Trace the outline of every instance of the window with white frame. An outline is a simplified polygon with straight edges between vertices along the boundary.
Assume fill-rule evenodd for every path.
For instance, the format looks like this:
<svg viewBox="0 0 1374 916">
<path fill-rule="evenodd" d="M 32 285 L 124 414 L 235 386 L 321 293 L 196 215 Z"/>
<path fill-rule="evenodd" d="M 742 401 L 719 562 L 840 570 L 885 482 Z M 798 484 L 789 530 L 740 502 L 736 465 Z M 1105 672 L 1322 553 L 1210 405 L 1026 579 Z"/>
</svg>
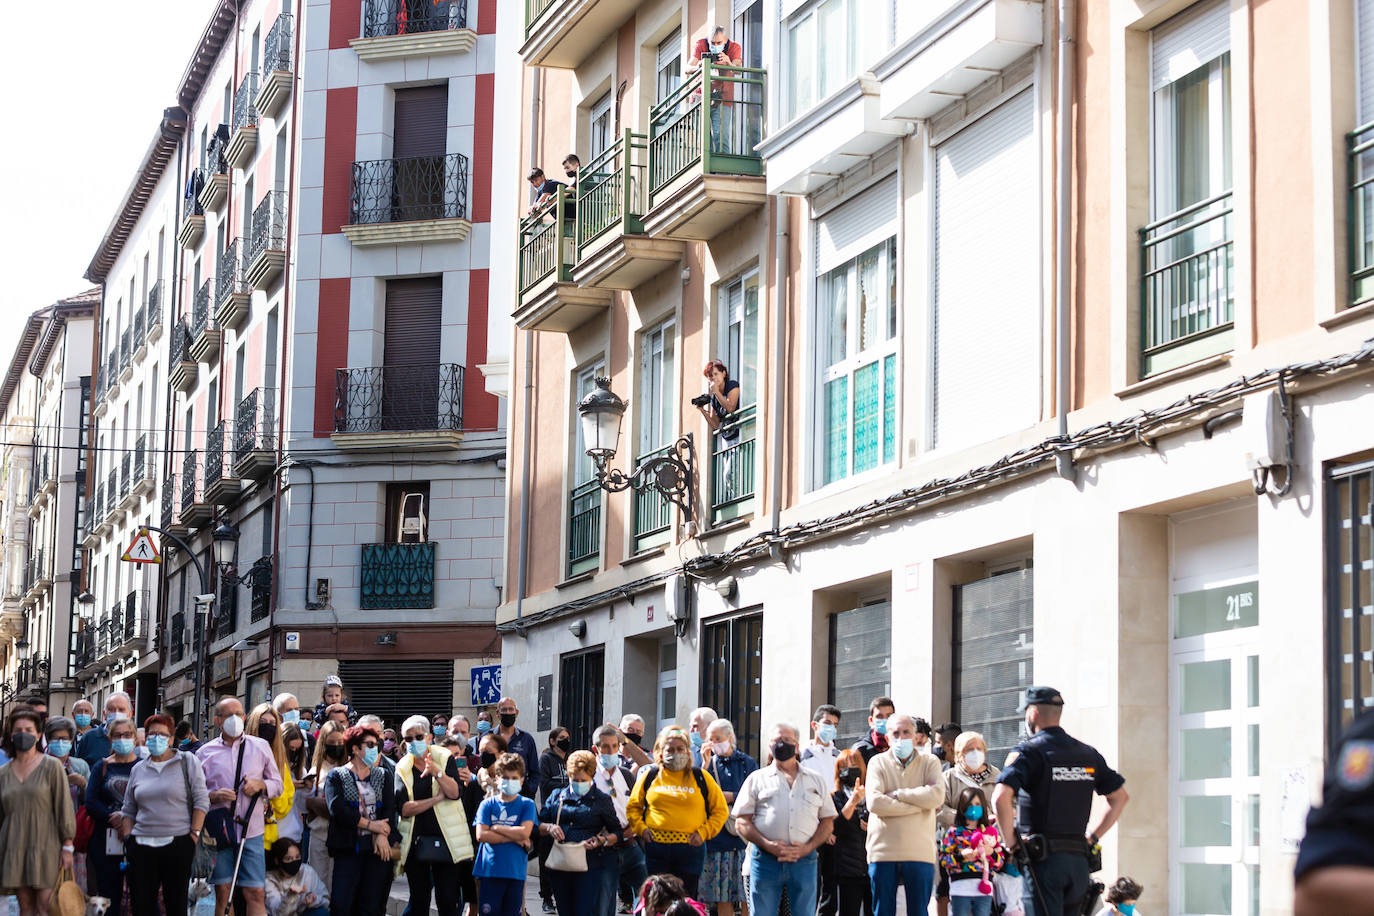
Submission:
<svg viewBox="0 0 1374 916">
<path fill-rule="evenodd" d="M 607 90 L 591 107 L 589 113 L 589 139 L 588 162 L 592 162 L 615 142 L 614 133 L 612 98 L 611 92 Z"/>
<path fill-rule="evenodd" d="M 874 64 L 893 43 L 892 5 L 884 0 L 817 0 L 804 6 L 785 21 L 783 49 L 788 87 L 784 107 L 788 121 L 796 117 Z"/>
<path fill-rule="evenodd" d="M 577 404 L 595 389 L 595 379 L 606 375 L 605 363 L 599 359 L 577 371 L 575 382 L 575 394 L 573 424 L 575 431 L 575 445 L 573 479 L 574 484 L 581 484 L 591 480 L 595 470 L 595 464 L 592 458 L 586 454 L 587 447 L 582 425 L 576 411 Z"/>
<path fill-rule="evenodd" d="M 640 344 L 640 378 L 638 387 L 639 415 L 639 457 L 643 456 L 669 443 L 674 433 L 675 400 L 673 396 L 675 372 L 675 320 L 669 319 L 642 333 Z"/>
<path fill-rule="evenodd" d="M 720 290 L 719 303 L 721 309 L 719 357 L 729 369 L 730 377 L 740 383 L 739 409 L 755 404 L 758 394 L 759 349 L 758 345 L 759 293 L 759 278 L 757 269 L 727 284 Z"/>
<path fill-rule="evenodd" d="M 682 74 L 681 48 L 682 42 L 682 33 L 680 27 L 675 30 L 657 46 L 656 61 L 656 89 L 655 102 L 662 102 L 681 84 Z"/>
</svg>

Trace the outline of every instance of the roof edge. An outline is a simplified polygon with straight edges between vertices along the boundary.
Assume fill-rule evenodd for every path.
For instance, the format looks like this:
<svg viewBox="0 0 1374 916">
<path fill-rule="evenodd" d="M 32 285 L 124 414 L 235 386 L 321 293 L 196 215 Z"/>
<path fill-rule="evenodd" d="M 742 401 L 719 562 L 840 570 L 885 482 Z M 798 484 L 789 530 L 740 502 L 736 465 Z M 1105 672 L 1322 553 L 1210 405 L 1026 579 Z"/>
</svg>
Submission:
<svg viewBox="0 0 1374 916">
<path fill-rule="evenodd" d="M 178 84 L 176 99 L 180 105 L 189 112 L 203 90 L 205 81 L 219 56 L 227 40 L 232 34 L 232 26 L 246 0 L 221 0 L 212 12 L 194 52 Z"/>
<path fill-rule="evenodd" d="M 31 374 L 38 375 L 42 373 L 69 319 L 87 317 L 94 317 L 102 299 L 102 289 L 98 286 L 61 300 L 49 309 L 51 313 L 45 321 L 27 366 Z"/>
</svg>

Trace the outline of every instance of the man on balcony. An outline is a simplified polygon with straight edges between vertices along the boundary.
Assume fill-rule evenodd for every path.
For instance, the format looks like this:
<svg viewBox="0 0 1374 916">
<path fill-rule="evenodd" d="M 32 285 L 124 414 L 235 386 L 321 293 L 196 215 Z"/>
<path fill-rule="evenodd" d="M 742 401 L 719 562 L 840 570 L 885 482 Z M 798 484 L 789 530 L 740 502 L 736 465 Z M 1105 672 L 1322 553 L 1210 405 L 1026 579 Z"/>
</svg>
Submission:
<svg viewBox="0 0 1374 916">
<path fill-rule="evenodd" d="M 537 196 L 528 213 L 532 217 L 543 208 L 554 200 L 560 188 L 569 187 L 563 183 L 546 177 L 542 169 L 535 167 L 527 175 L 527 180 Z M 565 197 L 564 210 L 564 218 L 565 222 L 571 221 L 575 216 L 575 196 L 569 194 Z"/>
<path fill-rule="evenodd" d="M 693 51 L 690 64 L 694 73 L 701 71 L 703 59 L 709 60 L 713 68 L 740 67 L 743 62 L 743 50 L 739 43 L 730 40 L 725 25 L 716 25 L 710 37 L 698 39 Z M 723 119 L 726 131 L 730 131 L 730 120 L 728 116 L 734 97 L 734 82 L 728 79 L 712 80 L 710 105 L 711 131 L 711 148 L 713 152 L 735 152 L 729 143 L 723 146 L 720 138 Z"/>
</svg>

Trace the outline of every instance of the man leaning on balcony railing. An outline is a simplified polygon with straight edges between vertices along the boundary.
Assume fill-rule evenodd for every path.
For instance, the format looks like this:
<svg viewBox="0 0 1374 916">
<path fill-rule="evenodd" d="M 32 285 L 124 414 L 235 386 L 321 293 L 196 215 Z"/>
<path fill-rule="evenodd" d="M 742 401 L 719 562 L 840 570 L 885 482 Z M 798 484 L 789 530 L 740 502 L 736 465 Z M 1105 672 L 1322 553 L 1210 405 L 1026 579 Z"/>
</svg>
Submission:
<svg viewBox="0 0 1374 916">
<path fill-rule="evenodd" d="M 568 187 L 563 183 L 546 177 L 542 169 L 535 167 L 527 175 L 527 180 L 535 194 L 535 200 L 529 211 L 528 215 L 532 217 L 553 200 L 556 196 L 559 188 Z M 563 206 L 565 222 L 569 222 L 575 218 L 575 196 L 568 195 Z M 576 182 L 576 170 L 572 170 L 571 176 Z M 571 154 L 569 158 L 577 158 Z"/>
<path fill-rule="evenodd" d="M 743 66 L 743 50 L 741 44 L 730 39 L 725 25 L 718 25 L 713 28 L 710 38 L 702 38 L 697 41 L 690 60 L 691 74 L 699 73 L 704 60 L 709 60 L 714 68 L 737 67 Z M 730 129 L 729 112 L 736 88 L 731 80 L 712 80 L 710 96 L 711 146 L 712 152 L 723 152 L 720 140 L 723 119 L 727 136 Z"/>
</svg>

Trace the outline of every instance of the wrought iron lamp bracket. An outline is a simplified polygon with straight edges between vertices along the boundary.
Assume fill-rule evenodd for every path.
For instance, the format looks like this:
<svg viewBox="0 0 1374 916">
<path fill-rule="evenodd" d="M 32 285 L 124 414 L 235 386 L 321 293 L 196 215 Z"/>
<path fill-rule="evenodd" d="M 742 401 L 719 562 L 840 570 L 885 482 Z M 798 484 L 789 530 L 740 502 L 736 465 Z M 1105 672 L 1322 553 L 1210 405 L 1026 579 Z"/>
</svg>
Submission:
<svg viewBox="0 0 1374 916">
<path fill-rule="evenodd" d="M 595 456 L 596 478 L 601 488 L 609 492 L 619 492 L 629 489 L 639 490 L 647 488 L 655 490 L 681 510 L 688 521 L 693 518 L 692 501 L 692 485 L 695 475 L 695 453 L 692 433 L 687 433 L 676 440 L 667 452 L 645 460 L 633 473 L 627 475 L 622 470 L 606 467 L 607 459 L 603 456 Z"/>
</svg>

